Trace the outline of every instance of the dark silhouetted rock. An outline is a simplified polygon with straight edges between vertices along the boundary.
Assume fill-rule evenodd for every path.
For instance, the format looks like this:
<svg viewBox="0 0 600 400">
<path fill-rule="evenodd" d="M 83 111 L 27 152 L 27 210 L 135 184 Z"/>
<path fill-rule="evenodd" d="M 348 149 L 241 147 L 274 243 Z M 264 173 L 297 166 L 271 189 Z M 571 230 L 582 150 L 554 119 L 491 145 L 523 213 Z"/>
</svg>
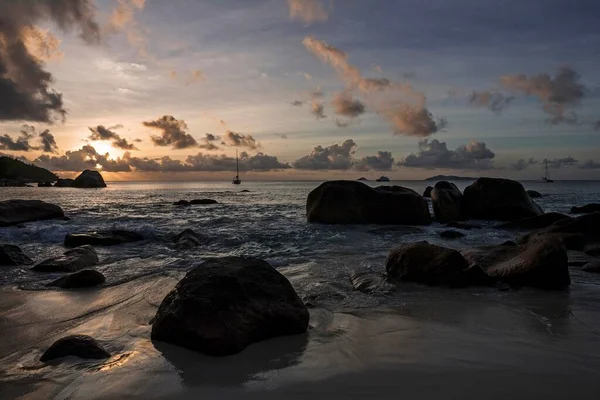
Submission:
<svg viewBox="0 0 600 400">
<path fill-rule="evenodd" d="M 427 198 L 431 198 L 431 193 L 433 189 L 433 187 L 431 186 L 427 186 L 423 194 L 423 197 Z"/>
<path fill-rule="evenodd" d="M 50 182 L 38 182 L 38 187 L 52 187 L 52 183 Z"/>
<path fill-rule="evenodd" d="M 58 180 L 54 185 L 54 187 L 75 187 L 75 180 L 73 179 L 58 179 Z"/>
<path fill-rule="evenodd" d="M 176 235 L 174 239 L 175 244 L 177 248 L 182 249 L 188 249 L 197 247 L 204 243 L 205 243 L 209 240 L 207 238 L 197 233 L 191 229 L 185 229 L 185 230 Z"/>
<path fill-rule="evenodd" d="M 89 270 L 85 269 L 87 270 L 82 270 L 57 279 L 49 283 L 47 286 L 55 286 L 67 289 L 80 288 L 84 288 L 96 286 L 101 284 L 105 282 L 105 278 L 103 274 L 95 270 Z"/>
<path fill-rule="evenodd" d="M 517 286 L 527 286 L 545 289 L 561 289 L 570 285 L 567 253 L 564 247 L 556 240 L 550 239 L 526 246 L 484 246 L 470 249 L 462 250 L 461 253 L 472 267 L 478 266 L 482 269 L 492 278 Z"/>
<path fill-rule="evenodd" d="M 249 190 L 243 189 L 245 190 L 241 190 L 240 193 L 248 193 L 251 191 Z"/>
<path fill-rule="evenodd" d="M 455 239 L 465 237 L 466 235 L 460 232 L 451 230 L 447 230 L 439 233 L 439 236 L 443 238 L 450 239 Z"/>
<path fill-rule="evenodd" d="M 173 203 L 173 205 L 178 206 L 189 206 L 192 204 L 189 201 L 185 200 L 180 200 L 178 201 Z"/>
<path fill-rule="evenodd" d="M 46 362 L 69 356 L 74 356 L 85 359 L 103 359 L 108 358 L 111 356 L 96 340 L 89 336 L 85 335 L 72 335 L 60 339 L 53 343 L 44 353 L 41 357 L 39 361 Z"/>
<path fill-rule="evenodd" d="M 524 244 L 533 243 L 551 238 L 560 241 L 568 250 L 582 250 L 586 247 L 600 243 L 600 212 L 595 213 L 586 214 L 573 218 L 566 219 L 558 221 L 547 227 L 532 232 L 520 238 L 519 243 Z"/>
<path fill-rule="evenodd" d="M 436 183 L 431 193 L 431 196 L 434 214 L 435 219 L 440 222 L 458 221 L 459 220 L 464 219 L 463 204 L 463 195 L 455 184 L 444 181 Z"/>
<path fill-rule="evenodd" d="M 528 190 L 526 191 L 530 198 L 542 198 L 543 196 L 538 192 L 534 190 Z"/>
<path fill-rule="evenodd" d="M 581 207 L 579 207 L 575 206 L 571 208 L 571 213 L 574 214 L 588 214 L 596 212 L 600 212 L 600 204 L 596 203 L 592 203 L 592 204 L 585 205 Z"/>
<path fill-rule="evenodd" d="M 508 240 L 504 242 L 500 245 L 505 246 L 517 246 L 517 243 L 511 240 Z"/>
<path fill-rule="evenodd" d="M 57 205 L 38 200 L 8 200 L 4 201 L 0 201 L 0 227 L 15 225 L 26 222 L 51 219 L 64 218 L 64 211 Z"/>
<path fill-rule="evenodd" d="M 67 234 L 65 238 L 64 245 L 67 247 L 73 247 L 82 246 L 87 244 L 95 246 L 108 246 L 119 245 L 144 240 L 144 237 L 138 233 L 124 230 L 113 230 L 111 231 L 106 231 L 83 233 Z"/>
<path fill-rule="evenodd" d="M 152 325 L 151 340 L 163 341 L 215 356 L 223 356 L 237 353 L 253 343 L 279 336 L 304 333 L 307 329 L 309 320 L 309 312 L 286 278 L 264 261 L 259 259 L 238 257 L 225 257 L 207 261 L 191 270 L 162 301 Z"/>
<path fill-rule="evenodd" d="M 539 229 L 547 227 L 558 221 L 561 221 L 566 219 L 570 219 L 571 217 L 560 213 L 550 212 L 542 215 L 526 218 L 515 221 L 504 223 L 497 226 L 497 228 L 502 229 L 529 230 Z"/>
<path fill-rule="evenodd" d="M 430 244 L 425 241 L 401 245 L 390 251 L 386 261 L 386 271 L 391 278 L 401 280 L 418 282 L 433 285 L 445 285 L 453 287 L 488 284 L 490 280 L 480 268 L 470 268 L 469 264 L 459 252 L 455 250 Z"/>
<path fill-rule="evenodd" d="M 29 265 L 33 264 L 33 260 L 23 253 L 21 249 L 17 245 L 4 244 L 0 244 L 0 266 L 14 266 Z"/>
<path fill-rule="evenodd" d="M 354 289 L 364 293 L 371 293 L 378 292 L 383 293 L 395 290 L 395 287 L 387 282 L 385 277 L 368 269 L 352 270 L 350 276 L 350 280 Z"/>
<path fill-rule="evenodd" d="M 218 204 L 218 202 L 216 200 L 212 199 L 193 199 L 195 200 L 191 200 L 190 203 L 192 205 L 201 205 Z"/>
<path fill-rule="evenodd" d="M 101 174 L 97 171 L 88 170 L 84 170 L 79 176 L 75 178 L 74 185 L 78 188 L 103 188 L 107 186 Z"/>
<path fill-rule="evenodd" d="M 91 267 L 97 264 L 99 261 L 98 257 L 94 248 L 88 245 L 84 245 L 67 251 L 61 256 L 50 258 L 43 261 L 35 265 L 32 270 L 40 272 L 72 272 Z"/>
<path fill-rule="evenodd" d="M 596 260 L 586 264 L 582 269 L 584 271 L 594 273 L 600 273 L 600 260 Z"/>
<path fill-rule="evenodd" d="M 497 178 L 478 178 L 475 182 L 466 188 L 464 192 L 464 209 L 468 217 L 476 219 L 498 220 L 505 221 L 513 221 L 543 214 L 543 210 L 530 198 L 521 184 L 513 180 Z"/>
<path fill-rule="evenodd" d="M 475 229 L 481 229 L 482 227 L 481 225 L 470 223 L 458 221 L 452 221 L 447 223 L 446 222 L 446 226 L 451 228 L 468 230 Z"/>
<path fill-rule="evenodd" d="M 328 181 L 311 191 L 307 200 L 307 221 L 331 224 L 380 224 L 419 225 L 430 224 L 431 218 L 427 202 L 424 198 L 412 190 L 396 186 L 385 186 L 374 189 L 360 182 L 352 181 Z"/>
</svg>

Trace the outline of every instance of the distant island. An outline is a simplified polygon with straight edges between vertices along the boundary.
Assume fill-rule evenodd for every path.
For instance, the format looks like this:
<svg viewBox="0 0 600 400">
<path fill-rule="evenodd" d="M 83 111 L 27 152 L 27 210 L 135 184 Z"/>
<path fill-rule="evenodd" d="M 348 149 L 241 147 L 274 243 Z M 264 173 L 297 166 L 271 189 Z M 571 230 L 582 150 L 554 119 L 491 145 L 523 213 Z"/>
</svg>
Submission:
<svg viewBox="0 0 600 400">
<path fill-rule="evenodd" d="M 443 180 L 450 181 L 471 180 L 475 180 L 478 178 L 472 177 L 465 177 L 449 175 L 438 175 L 436 176 L 430 177 L 425 179 L 425 181 L 439 181 Z"/>
<path fill-rule="evenodd" d="M 50 171 L 8 156 L 0 156 L 0 180 L 5 184 L 0 184 L 3 186 L 12 186 L 21 183 L 23 186 L 25 183 L 38 182 L 53 182 L 58 180 L 58 176 Z"/>
</svg>

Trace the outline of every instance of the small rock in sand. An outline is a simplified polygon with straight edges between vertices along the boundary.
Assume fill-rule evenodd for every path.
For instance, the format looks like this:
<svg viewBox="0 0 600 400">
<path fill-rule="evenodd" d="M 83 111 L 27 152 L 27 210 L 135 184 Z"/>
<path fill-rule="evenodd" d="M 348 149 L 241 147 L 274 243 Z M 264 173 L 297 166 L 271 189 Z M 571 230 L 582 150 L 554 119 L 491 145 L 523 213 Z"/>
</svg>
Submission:
<svg viewBox="0 0 600 400">
<path fill-rule="evenodd" d="M 83 288 L 96 286 L 101 284 L 105 282 L 105 278 L 103 274 L 98 271 L 86 269 L 88 270 L 82 270 L 77 272 L 57 279 L 49 283 L 47 286 L 55 286 L 67 289 L 76 288 Z"/>
<path fill-rule="evenodd" d="M 86 245 L 66 251 L 62 256 L 50 258 L 43 261 L 35 265 L 32 269 L 33 271 L 44 272 L 73 272 L 96 265 L 99 261 L 96 251 L 92 246 Z"/>
<path fill-rule="evenodd" d="M 85 335 L 72 335 L 60 339 L 53 343 L 44 353 L 39 360 L 45 362 L 68 356 L 74 356 L 85 359 L 100 359 L 109 358 L 111 355 L 92 337 Z"/>
</svg>

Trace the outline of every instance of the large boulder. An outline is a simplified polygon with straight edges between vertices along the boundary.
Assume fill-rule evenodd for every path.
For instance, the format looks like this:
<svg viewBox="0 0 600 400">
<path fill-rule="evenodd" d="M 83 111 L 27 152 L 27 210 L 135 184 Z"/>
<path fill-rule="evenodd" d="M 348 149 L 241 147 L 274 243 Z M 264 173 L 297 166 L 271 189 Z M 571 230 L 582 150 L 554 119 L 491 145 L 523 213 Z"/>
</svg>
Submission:
<svg viewBox="0 0 600 400">
<path fill-rule="evenodd" d="M 74 185 L 78 188 L 103 188 L 107 186 L 101 174 L 97 171 L 88 170 L 84 170 L 76 179 L 75 177 Z"/>
<path fill-rule="evenodd" d="M 427 198 L 431 198 L 431 193 L 434 188 L 431 186 L 427 186 L 425 190 L 424 189 L 423 197 Z"/>
<path fill-rule="evenodd" d="M 65 238 L 64 245 L 67 247 L 73 247 L 82 246 L 87 244 L 95 246 L 108 246 L 119 245 L 143 240 L 145 238 L 140 234 L 135 232 L 122 230 L 113 230 L 109 231 L 104 231 L 84 233 L 67 234 Z"/>
<path fill-rule="evenodd" d="M 526 191 L 530 198 L 541 198 L 543 197 L 542 194 L 534 190 L 528 190 Z"/>
<path fill-rule="evenodd" d="M 510 221 L 531 217 L 543 214 L 543 210 L 530 198 L 521 184 L 513 180 L 497 178 L 479 178 L 464 190 L 464 208 L 469 218 L 480 219 Z"/>
<path fill-rule="evenodd" d="M 91 287 L 99 285 L 105 282 L 105 278 L 103 274 L 95 270 L 86 269 L 59 278 L 46 285 L 49 286 L 55 286 L 67 289 L 71 289 Z"/>
<path fill-rule="evenodd" d="M 587 247 L 592 247 L 600 242 L 600 212 L 596 212 L 558 221 L 547 227 L 532 232 L 519 239 L 519 244 L 525 244 L 534 243 L 552 238 L 557 240 L 569 250 L 581 250 Z"/>
<path fill-rule="evenodd" d="M 75 181 L 76 180 L 67 178 L 65 179 L 58 179 L 56 183 L 55 182 L 54 187 L 75 187 Z"/>
<path fill-rule="evenodd" d="M 91 267 L 98 264 L 99 260 L 96 252 L 92 246 L 86 245 L 66 251 L 62 256 L 50 258 L 43 261 L 35 265 L 32 270 L 40 272 L 74 272 L 82 269 Z"/>
<path fill-rule="evenodd" d="M 331 224 L 370 224 L 423 225 L 432 222 L 427 202 L 424 198 L 410 189 L 394 186 L 372 188 L 360 182 L 352 181 L 327 181 L 309 193 L 307 200 L 307 221 Z"/>
<path fill-rule="evenodd" d="M 572 218 L 564 214 L 553 212 L 542 214 L 542 215 L 526 218 L 510 222 L 500 224 L 496 228 L 511 230 L 511 229 L 518 230 L 531 230 L 544 228 L 549 226 L 559 221 L 560 221 Z"/>
<path fill-rule="evenodd" d="M 591 203 L 593 204 L 589 204 L 579 207 L 575 206 L 571 208 L 571 213 L 574 214 L 587 214 L 596 212 L 600 212 L 600 204 L 596 203 Z"/>
<path fill-rule="evenodd" d="M 560 243 L 553 239 L 547 239 L 528 246 L 514 246 L 510 245 L 488 246 L 463 250 L 460 252 L 472 267 L 481 267 L 490 277 L 515 286 L 527 286 L 546 289 L 561 289 L 570 285 L 570 279 L 568 267 L 568 259 L 566 250 Z"/>
<path fill-rule="evenodd" d="M 600 273 L 600 260 L 596 260 L 588 263 L 583 266 L 582 270 L 587 272 L 596 273 Z"/>
<path fill-rule="evenodd" d="M 33 221 L 55 219 L 60 218 L 64 218 L 64 212 L 60 206 L 42 201 L 38 200 L 7 200 L 5 201 L 0 201 L 0 227 L 15 225 L 26 222 Z"/>
<path fill-rule="evenodd" d="M 431 197 L 435 219 L 440 222 L 458 221 L 464 218 L 463 205 L 463 195 L 455 184 L 444 181 L 436 183 L 436 184 L 431 192 Z"/>
<path fill-rule="evenodd" d="M 250 344 L 278 336 L 304 333 L 307 329 L 309 320 L 309 312 L 286 278 L 263 260 L 252 258 L 232 257 L 209 260 L 191 270 L 164 299 L 159 307 L 152 326 L 151 339 L 167 342 L 214 356 L 223 356 L 238 353 Z"/>
<path fill-rule="evenodd" d="M 40 359 L 40 361 L 45 362 L 68 356 L 74 356 L 85 359 L 101 359 L 108 358 L 111 356 L 96 340 L 89 336 L 85 335 L 72 335 L 60 339 L 53 343 L 43 354 Z"/>
<path fill-rule="evenodd" d="M 23 253 L 23 252 L 19 247 L 15 245 L 5 244 L 0 244 L 0 266 L 15 266 L 28 265 L 33 264 L 33 260 Z"/>
<path fill-rule="evenodd" d="M 460 253 L 456 250 L 435 245 L 423 241 L 409 244 L 402 244 L 389 252 L 386 262 L 386 270 L 389 277 L 399 280 L 419 282 L 431 285 L 445 285 L 453 287 L 487 284 L 489 280 L 485 273 L 478 267 L 472 268 Z"/>
</svg>

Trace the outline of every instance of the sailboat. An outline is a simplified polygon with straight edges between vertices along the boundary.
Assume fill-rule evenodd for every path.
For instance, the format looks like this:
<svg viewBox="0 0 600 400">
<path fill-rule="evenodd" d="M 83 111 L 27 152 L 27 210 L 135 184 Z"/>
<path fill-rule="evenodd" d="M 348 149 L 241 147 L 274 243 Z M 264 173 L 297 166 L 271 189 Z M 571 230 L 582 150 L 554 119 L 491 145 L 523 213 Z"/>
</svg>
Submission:
<svg viewBox="0 0 600 400">
<path fill-rule="evenodd" d="M 550 179 L 548 166 L 548 160 L 546 159 L 544 160 L 545 166 L 545 176 L 540 179 L 543 182 L 549 183 L 553 183 L 554 181 L 555 180 Z"/>
<path fill-rule="evenodd" d="M 236 175 L 234 179 L 232 180 L 232 184 L 236 184 L 237 185 L 241 184 L 241 180 L 239 178 L 239 164 L 238 155 L 238 151 L 236 148 Z"/>
</svg>

